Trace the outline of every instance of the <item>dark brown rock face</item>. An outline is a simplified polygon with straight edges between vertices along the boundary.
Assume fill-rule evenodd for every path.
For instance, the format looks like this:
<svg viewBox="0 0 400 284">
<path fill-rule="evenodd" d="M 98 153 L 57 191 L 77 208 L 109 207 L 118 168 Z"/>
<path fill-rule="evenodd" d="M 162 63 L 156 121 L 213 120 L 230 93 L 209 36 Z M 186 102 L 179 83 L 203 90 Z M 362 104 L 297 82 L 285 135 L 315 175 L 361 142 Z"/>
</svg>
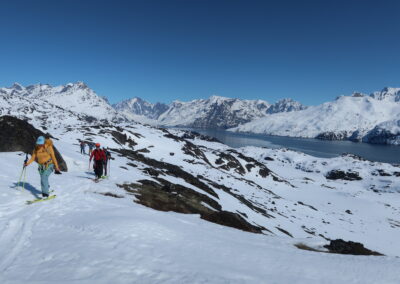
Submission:
<svg viewBox="0 0 400 284">
<path fill-rule="evenodd" d="M 36 141 L 37 137 L 42 136 L 48 135 L 37 129 L 27 122 L 11 116 L 2 116 L 0 119 L 0 152 L 14 152 L 21 151 L 28 154 L 31 154 L 35 146 Z M 60 153 L 53 145 L 56 157 L 59 164 L 60 170 L 66 172 L 67 170 L 67 165 Z"/>
<path fill-rule="evenodd" d="M 360 177 L 358 172 L 346 172 L 339 170 L 333 170 L 329 172 L 328 172 L 326 176 L 327 179 L 335 180 L 339 179 L 351 181 L 358 180 L 362 180 L 362 178 Z"/>
<path fill-rule="evenodd" d="M 329 245 L 325 245 L 324 247 L 328 249 L 331 253 L 345 254 L 358 255 L 374 255 L 376 256 L 383 255 L 379 253 L 365 248 L 363 244 L 356 242 L 349 241 L 345 241 L 341 239 L 336 239 L 338 240 L 331 240 Z"/>
</svg>

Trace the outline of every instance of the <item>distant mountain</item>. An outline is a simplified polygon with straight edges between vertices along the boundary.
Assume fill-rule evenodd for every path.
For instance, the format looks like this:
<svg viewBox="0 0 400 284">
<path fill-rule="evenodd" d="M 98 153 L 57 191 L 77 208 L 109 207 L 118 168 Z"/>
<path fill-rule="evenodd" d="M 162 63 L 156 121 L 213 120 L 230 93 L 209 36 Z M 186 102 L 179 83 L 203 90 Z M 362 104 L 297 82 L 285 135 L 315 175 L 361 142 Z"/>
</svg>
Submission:
<svg viewBox="0 0 400 284">
<path fill-rule="evenodd" d="M 137 97 L 129 99 L 113 105 L 114 109 L 118 111 L 123 113 L 128 116 L 134 115 L 134 117 L 141 116 L 146 117 L 150 119 L 158 119 L 161 114 L 168 110 L 168 105 L 161 103 L 152 104 L 143 100 L 143 99 Z"/>
<path fill-rule="evenodd" d="M 15 99 L 18 97 L 24 98 L 36 104 L 51 105 L 57 106 L 80 115 L 91 117 L 98 120 L 120 122 L 124 121 L 127 119 L 111 106 L 106 99 L 98 95 L 83 82 L 78 82 L 54 87 L 47 84 L 42 84 L 32 85 L 25 87 L 17 83 L 8 88 L 0 88 L 0 94 L 11 96 Z"/>
<path fill-rule="evenodd" d="M 140 119 L 140 117 L 154 120 L 153 124 L 168 126 L 177 126 L 207 128 L 221 128 L 223 129 L 237 126 L 244 123 L 260 118 L 264 117 L 270 113 L 284 112 L 305 109 L 306 107 L 290 99 L 284 99 L 272 105 L 265 101 L 261 100 L 244 100 L 217 96 L 213 96 L 208 99 L 200 99 L 187 102 L 175 101 L 169 105 L 161 104 L 151 104 L 139 98 L 134 98 L 114 105 L 115 109 L 121 111 L 126 115 L 133 114 L 132 118 Z"/>
<path fill-rule="evenodd" d="M 398 125 L 400 118 L 400 88 L 384 88 L 382 91 L 367 95 L 360 93 L 355 93 L 350 96 L 340 96 L 335 101 L 326 103 L 316 106 L 308 107 L 307 109 L 291 112 L 286 112 L 276 113 L 247 123 L 231 129 L 230 131 L 259 133 L 284 136 L 302 137 L 335 140 L 342 140 L 347 139 L 366 142 L 379 143 L 400 144 L 395 141 L 400 141 L 400 133 Z"/>
<path fill-rule="evenodd" d="M 175 101 L 170 105 L 168 110 L 159 117 L 158 122 L 163 125 L 170 126 L 183 126 L 205 128 L 227 128 L 241 124 L 264 116 L 269 106 L 270 106 L 268 102 L 260 100 L 246 100 L 234 99 L 216 96 L 213 96 L 208 99 L 203 99 L 186 102 Z"/>
<path fill-rule="evenodd" d="M 270 114 L 276 113 L 287 112 L 302 110 L 306 109 L 307 107 L 298 102 L 288 98 L 285 99 L 279 100 L 279 101 L 272 105 L 267 109 L 267 113 Z"/>
<path fill-rule="evenodd" d="M 37 127 L 43 130 L 47 130 L 47 127 L 57 128 L 61 126 L 65 126 L 67 124 L 87 124 L 96 120 L 95 118 L 84 114 L 74 112 L 70 110 L 61 107 L 52 103 L 46 102 L 40 99 L 33 99 L 28 96 L 20 95 L 18 85 L 14 85 L 13 88 L 0 88 L 0 116 L 9 115 L 17 117 L 29 121 Z"/>
</svg>

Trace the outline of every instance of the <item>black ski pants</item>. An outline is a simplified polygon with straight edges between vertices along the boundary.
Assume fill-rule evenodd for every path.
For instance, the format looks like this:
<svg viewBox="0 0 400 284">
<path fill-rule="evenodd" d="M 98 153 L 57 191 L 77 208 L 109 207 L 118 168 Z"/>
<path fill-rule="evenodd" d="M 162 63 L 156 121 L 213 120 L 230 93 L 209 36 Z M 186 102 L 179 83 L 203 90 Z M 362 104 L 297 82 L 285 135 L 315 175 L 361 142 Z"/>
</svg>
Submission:
<svg viewBox="0 0 400 284">
<path fill-rule="evenodd" d="M 95 159 L 94 164 L 94 171 L 97 178 L 101 178 L 103 174 L 103 160 L 100 160 L 96 161 Z"/>
</svg>

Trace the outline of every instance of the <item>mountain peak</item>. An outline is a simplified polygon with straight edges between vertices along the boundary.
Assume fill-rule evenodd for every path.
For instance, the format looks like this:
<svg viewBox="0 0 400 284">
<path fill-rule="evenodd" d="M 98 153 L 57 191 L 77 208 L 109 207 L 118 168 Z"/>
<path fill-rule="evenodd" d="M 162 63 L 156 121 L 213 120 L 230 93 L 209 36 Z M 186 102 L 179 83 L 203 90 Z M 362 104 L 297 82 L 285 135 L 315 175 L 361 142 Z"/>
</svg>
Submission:
<svg viewBox="0 0 400 284">
<path fill-rule="evenodd" d="M 351 96 L 352 97 L 363 97 L 368 96 L 366 94 L 359 92 L 353 92 Z"/>
<path fill-rule="evenodd" d="M 296 101 L 290 98 L 285 98 L 278 101 L 274 104 L 270 106 L 270 107 L 267 111 L 268 114 L 270 114 L 282 112 L 288 112 L 302 110 L 306 109 L 307 107 Z"/>
<path fill-rule="evenodd" d="M 76 86 L 83 89 L 88 89 L 89 88 L 83 81 L 79 81 L 75 83 Z"/>
<path fill-rule="evenodd" d="M 22 91 L 24 88 L 22 85 L 16 82 L 9 88 L 19 91 Z"/>
<path fill-rule="evenodd" d="M 209 97 L 209 100 L 212 102 L 217 102 L 229 100 L 230 98 L 225 97 L 216 95 L 213 95 Z"/>
<path fill-rule="evenodd" d="M 386 87 L 385 87 L 379 92 L 375 92 L 370 95 L 372 97 L 378 100 L 389 100 L 400 101 L 400 88 Z"/>
</svg>

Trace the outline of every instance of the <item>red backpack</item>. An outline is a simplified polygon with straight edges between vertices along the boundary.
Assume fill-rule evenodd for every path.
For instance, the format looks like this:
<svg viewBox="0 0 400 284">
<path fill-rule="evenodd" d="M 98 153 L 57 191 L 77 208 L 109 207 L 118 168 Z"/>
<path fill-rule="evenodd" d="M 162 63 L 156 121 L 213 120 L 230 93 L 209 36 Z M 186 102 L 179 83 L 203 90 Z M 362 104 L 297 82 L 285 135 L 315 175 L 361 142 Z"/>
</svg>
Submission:
<svg viewBox="0 0 400 284">
<path fill-rule="evenodd" d="M 100 149 L 95 149 L 92 154 L 93 154 L 94 160 L 97 161 L 104 160 L 106 159 L 104 151 Z"/>
</svg>

